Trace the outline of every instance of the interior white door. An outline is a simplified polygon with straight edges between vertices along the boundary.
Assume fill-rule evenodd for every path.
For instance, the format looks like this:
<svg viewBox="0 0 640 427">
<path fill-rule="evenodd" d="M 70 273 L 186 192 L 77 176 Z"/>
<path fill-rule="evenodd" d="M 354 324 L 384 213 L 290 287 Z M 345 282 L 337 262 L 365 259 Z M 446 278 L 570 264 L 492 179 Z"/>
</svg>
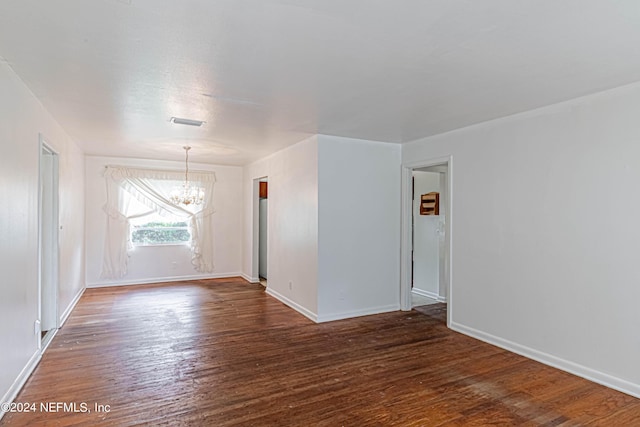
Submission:
<svg viewBox="0 0 640 427">
<path fill-rule="evenodd" d="M 57 202 L 57 159 L 55 153 L 43 146 L 41 151 L 40 168 L 40 324 L 43 332 L 55 329 L 57 324 L 58 253 L 57 231 L 58 227 Z"/>
</svg>

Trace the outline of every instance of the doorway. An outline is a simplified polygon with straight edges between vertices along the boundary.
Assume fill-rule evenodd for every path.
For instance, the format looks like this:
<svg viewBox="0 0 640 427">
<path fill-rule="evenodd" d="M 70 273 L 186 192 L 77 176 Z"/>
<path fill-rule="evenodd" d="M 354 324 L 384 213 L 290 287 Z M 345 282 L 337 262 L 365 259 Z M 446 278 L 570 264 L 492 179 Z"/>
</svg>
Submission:
<svg viewBox="0 0 640 427">
<path fill-rule="evenodd" d="M 48 146 L 41 136 L 40 141 L 39 182 L 39 317 L 36 324 L 36 332 L 38 333 L 39 347 L 43 352 L 50 342 L 58 327 L 58 264 L 59 260 L 58 235 L 59 222 L 58 213 L 58 154 Z"/>
<path fill-rule="evenodd" d="M 432 304 L 440 302 L 446 302 L 446 287 L 442 285 L 444 281 L 444 226 L 446 206 L 446 190 L 443 185 L 446 179 L 446 167 L 438 166 L 433 166 L 426 168 L 414 169 L 412 179 L 413 185 L 412 206 L 412 307 Z"/>
<path fill-rule="evenodd" d="M 452 310 L 451 273 L 451 261 L 452 157 L 448 157 L 402 165 L 402 223 L 401 286 L 400 293 L 402 310 L 410 310 L 416 306 L 435 304 L 446 308 L 448 325 L 450 322 Z"/>
<path fill-rule="evenodd" d="M 260 282 L 263 286 L 267 287 L 268 269 L 267 271 L 268 247 L 268 181 L 266 177 L 259 180 L 259 212 L 258 229 L 259 227 L 258 248 L 258 274 Z"/>
</svg>

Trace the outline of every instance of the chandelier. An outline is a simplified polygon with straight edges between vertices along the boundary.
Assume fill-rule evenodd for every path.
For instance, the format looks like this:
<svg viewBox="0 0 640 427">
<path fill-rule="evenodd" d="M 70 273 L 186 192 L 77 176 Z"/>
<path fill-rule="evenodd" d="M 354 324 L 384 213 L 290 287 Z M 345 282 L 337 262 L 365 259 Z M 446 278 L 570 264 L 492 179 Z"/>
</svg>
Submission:
<svg viewBox="0 0 640 427">
<path fill-rule="evenodd" d="M 181 204 L 186 206 L 191 205 L 199 205 L 203 202 L 205 194 L 204 189 L 200 187 L 191 186 L 188 180 L 188 153 L 191 148 L 190 146 L 184 146 L 185 153 L 186 157 L 185 162 L 185 179 L 183 184 L 174 188 L 170 194 L 170 201 L 177 205 Z"/>
</svg>

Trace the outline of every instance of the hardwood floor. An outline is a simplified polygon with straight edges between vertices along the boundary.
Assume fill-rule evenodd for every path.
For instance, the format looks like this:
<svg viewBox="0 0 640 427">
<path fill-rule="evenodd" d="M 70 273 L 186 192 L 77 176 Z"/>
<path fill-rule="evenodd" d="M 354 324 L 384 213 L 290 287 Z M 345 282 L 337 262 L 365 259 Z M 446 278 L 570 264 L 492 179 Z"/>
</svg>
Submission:
<svg viewBox="0 0 640 427">
<path fill-rule="evenodd" d="M 439 303 L 408 312 L 397 312 L 317 325 L 265 294 L 263 286 L 248 284 L 240 278 L 175 283 L 87 290 L 15 402 L 38 404 L 36 413 L 8 413 L 0 422 L 2 426 L 126 426 L 133 425 L 290 426 L 378 426 L 580 425 L 629 426 L 640 425 L 640 400 L 448 330 L 444 324 L 445 306 Z M 40 403 L 76 403 L 76 413 L 57 407 L 60 412 L 42 412 Z M 103 405 L 103 412 L 95 412 L 95 404 Z"/>
</svg>

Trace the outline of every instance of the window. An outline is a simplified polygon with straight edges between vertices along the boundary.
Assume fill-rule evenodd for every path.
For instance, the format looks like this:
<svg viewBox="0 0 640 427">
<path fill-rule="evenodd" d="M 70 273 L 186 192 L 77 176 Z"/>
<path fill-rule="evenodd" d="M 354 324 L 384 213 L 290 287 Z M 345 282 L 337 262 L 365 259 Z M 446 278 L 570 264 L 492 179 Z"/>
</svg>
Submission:
<svg viewBox="0 0 640 427">
<path fill-rule="evenodd" d="M 191 263 L 196 271 L 203 273 L 213 273 L 213 203 L 212 199 L 213 187 L 216 180 L 214 172 L 200 171 L 191 173 L 189 182 L 200 188 L 204 188 L 205 199 L 201 205 L 190 205 L 189 209 L 170 203 L 170 193 L 174 186 L 183 182 L 184 173 L 180 170 L 141 169 L 118 166 L 107 166 L 104 171 L 107 201 L 105 208 L 107 220 L 105 236 L 106 240 L 101 277 L 107 279 L 119 279 L 127 275 L 128 252 L 133 247 L 147 247 L 167 245 L 183 245 L 191 251 Z"/>
<path fill-rule="evenodd" d="M 191 235 L 189 227 L 186 221 L 170 217 L 162 217 L 155 214 L 132 220 L 131 221 L 131 241 L 134 246 L 170 245 L 181 244 L 188 244 L 191 240 Z"/>
</svg>

